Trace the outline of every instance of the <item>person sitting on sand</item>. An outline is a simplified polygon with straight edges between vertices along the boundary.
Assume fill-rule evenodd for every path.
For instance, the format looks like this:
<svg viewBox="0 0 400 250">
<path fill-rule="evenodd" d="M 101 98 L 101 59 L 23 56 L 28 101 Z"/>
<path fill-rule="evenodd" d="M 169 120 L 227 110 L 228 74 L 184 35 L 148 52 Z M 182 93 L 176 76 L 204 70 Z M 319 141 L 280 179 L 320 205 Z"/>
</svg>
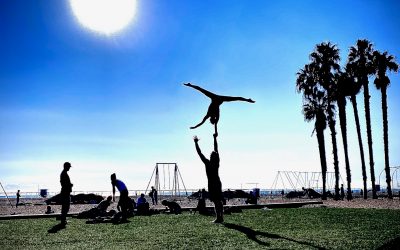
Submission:
<svg viewBox="0 0 400 250">
<path fill-rule="evenodd" d="M 199 91 L 211 99 L 211 103 L 206 114 L 201 122 L 195 126 L 189 128 L 194 129 L 200 126 L 209 118 L 210 118 L 210 122 L 215 126 L 215 133 L 217 133 L 217 124 L 219 120 L 220 114 L 220 106 L 223 102 L 240 101 L 244 101 L 252 103 L 256 103 L 252 99 L 248 99 L 241 97 L 237 97 L 227 96 L 217 95 L 206 90 L 198 86 L 194 85 L 190 83 L 186 83 L 185 86 L 191 87 Z"/>
<path fill-rule="evenodd" d="M 181 213 L 182 210 L 180 206 L 177 202 L 164 200 L 162 201 L 162 205 L 166 206 L 170 213 L 178 214 L 182 214 Z"/>
<path fill-rule="evenodd" d="M 209 199 L 215 204 L 215 208 L 216 218 L 213 222 L 218 223 L 223 223 L 223 204 L 222 202 L 223 198 L 222 189 L 222 185 L 218 173 L 220 160 L 218 150 L 217 138 L 218 134 L 214 134 L 214 150 L 211 154 L 208 160 L 202 153 L 198 144 L 199 138 L 196 136 L 192 137 L 195 143 L 196 150 L 200 158 L 204 164 L 206 169 L 206 173 L 208 181 Z"/>
<path fill-rule="evenodd" d="M 52 207 L 48 205 L 46 209 L 45 214 L 51 214 L 55 212 L 50 208 Z"/>
<path fill-rule="evenodd" d="M 100 202 L 97 206 L 96 208 L 100 214 L 106 214 L 107 212 L 107 208 L 111 205 L 112 201 L 112 197 L 111 195 L 109 196 L 105 199 Z"/>
<path fill-rule="evenodd" d="M 139 216 L 140 215 L 148 214 L 149 210 L 149 204 L 146 199 L 144 194 L 142 193 L 139 198 L 138 197 L 136 204 L 137 208 L 137 212 Z"/>
</svg>

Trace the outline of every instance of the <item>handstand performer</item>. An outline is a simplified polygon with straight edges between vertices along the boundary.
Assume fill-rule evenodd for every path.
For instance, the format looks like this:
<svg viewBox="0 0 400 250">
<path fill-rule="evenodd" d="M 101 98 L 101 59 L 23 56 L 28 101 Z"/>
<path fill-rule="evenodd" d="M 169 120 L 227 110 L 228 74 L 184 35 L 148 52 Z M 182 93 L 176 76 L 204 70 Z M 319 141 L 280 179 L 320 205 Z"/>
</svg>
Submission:
<svg viewBox="0 0 400 250">
<path fill-rule="evenodd" d="M 222 185 L 218 174 L 220 158 L 219 157 L 217 139 L 218 134 L 214 134 L 214 150 L 211 154 L 209 160 L 203 155 L 198 144 L 199 138 L 196 136 L 193 137 L 195 144 L 196 150 L 200 158 L 205 165 L 206 173 L 208 180 L 209 198 L 215 205 L 216 219 L 212 222 L 219 223 L 223 223 L 223 204 Z"/>
<path fill-rule="evenodd" d="M 204 117 L 202 121 L 194 127 L 189 128 L 194 129 L 200 126 L 209 118 L 210 118 L 210 122 L 215 126 L 215 132 L 217 135 L 217 124 L 219 119 L 220 113 L 219 107 L 223 102 L 240 101 L 244 101 L 252 103 L 256 103 L 252 99 L 248 99 L 241 97 L 237 97 L 225 96 L 217 95 L 206 90 L 198 86 L 194 85 L 190 83 L 186 83 L 185 86 L 191 87 L 201 92 L 205 95 L 211 99 L 211 103 L 209 106 L 207 113 Z"/>
</svg>

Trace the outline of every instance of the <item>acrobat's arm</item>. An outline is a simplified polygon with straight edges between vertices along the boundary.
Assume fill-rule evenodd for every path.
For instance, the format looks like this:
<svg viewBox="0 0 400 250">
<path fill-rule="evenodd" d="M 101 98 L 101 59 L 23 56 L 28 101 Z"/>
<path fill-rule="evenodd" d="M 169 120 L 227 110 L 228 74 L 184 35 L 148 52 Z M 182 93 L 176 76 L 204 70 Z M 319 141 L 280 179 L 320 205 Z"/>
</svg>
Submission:
<svg viewBox="0 0 400 250">
<path fill-rule="evenodd" d="M 245 102 L 255 103 L 255 101 L 250 98 L 237 97 L 227 96 L 219 96 L 220 100 L 225 102 L 238 101 L 247 101 Z"/>
<path fill-rule="evenodd" d="M 217 96 L 216 94 L 212 93 L 211 92 L 204 89 L 196 85 L 194 85 L 190 83 L 187 83 L 183 85 L 191 87 L 201 92 L 208 97 L 212 99 Z"/>
<path fill-rule="evenodd" d="M 200 123 L 195 126 L 191 127 L 190 128 L 190 129 L 194 129 L 202 125 L 209 117 L 209 116 L 207 113 L 206 115 Z"/>
<path fill-rule="evenodd" d="M 218 145 L 217 141 L 218 133 L 214 133 L 216 134 L 213 134 L 214 140 L 214 151 L 218 153 Z"/>
<path fill-rule="evenodd" d="M 194 136 L 194 139 L 193 137 L 195 144 L 196 150 L 200 158 L 203 162 L 204 163 L 208 162 L 207 161 L 207 160 L 203 154 L 202 153 L 200 148 L 198 144 L 198 140 L 200 140 L 196 137 L 198 136 Z"/>
</svg>

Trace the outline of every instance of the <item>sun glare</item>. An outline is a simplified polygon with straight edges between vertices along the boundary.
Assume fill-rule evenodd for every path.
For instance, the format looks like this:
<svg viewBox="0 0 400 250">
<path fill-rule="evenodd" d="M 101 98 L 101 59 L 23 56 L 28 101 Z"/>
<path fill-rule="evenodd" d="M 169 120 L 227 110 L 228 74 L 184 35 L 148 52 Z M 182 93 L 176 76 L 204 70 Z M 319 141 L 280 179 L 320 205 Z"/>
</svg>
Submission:
<svg viewBox="0 0 400 250">
<path fill-rule="evenodd" d="M 111 35 L 122 30 L 132 21 L 136 11 L 136 0 L 69 0 L 72 11 L 81 25 L 91 30 L 107 35 Z"/>
</svg>

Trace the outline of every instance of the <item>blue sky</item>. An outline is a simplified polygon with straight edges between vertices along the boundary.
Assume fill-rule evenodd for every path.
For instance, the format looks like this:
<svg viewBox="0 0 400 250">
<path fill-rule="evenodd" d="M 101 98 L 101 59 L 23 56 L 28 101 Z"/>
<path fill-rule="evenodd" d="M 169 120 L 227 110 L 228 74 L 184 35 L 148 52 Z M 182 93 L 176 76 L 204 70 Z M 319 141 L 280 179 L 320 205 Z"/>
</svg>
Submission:
<svg viewBox="0 0 400 250">
<path fill-rule="evenodd" d="M 83 28 L 74 16 L 67 1 L 4 0 L 0 4 L 0 180 L 8 190 L 36 190 L 38 186 L 56 193 L 59 189 L 59 176 L 64 160 L 73 164 L 70 175 L 76 191 L 110 190 L 109 175 L 114 172 L 126 183 L 129 189 L 145 189 L 156 162 L 177 162 L 186 186 L 190 188 L 201 188 L 207 185 L 204 167 L 195 151 L 192 136 L 198 134 L 203 152 L 208 156 L 212 149 L 212 125 L 208 122 L 195 130 L 188 129 L 200 121 L 206 112 L 209 100 L 196 91 L 181 85 L 186 82 L 192 82 L 218 94 L 251 97 L 256 103 L 230 103 L 222 105 L 219 126 L 219 143 L 221 159 L 220 175 L 224 188 L 253 187 L 245 183 L 257 183 L 260 188 L 270 188 L 278 170 L 320 171 L 317 139 L 311 136 L 313 123 L 305 123 L 301 112 L 301 95 L 295 92 L 296 72 L 306 64 L 315 45 L 329 40 L 340 48 L 343 65 L 346 61 L 348 49 L 360 38 L 366 38 L 373 42 L 376 49 L 400 56 L 399 5 L 397 1 L 253 1 L 138 1 L 136 16 L 130 26 L 114 36 L 105 36 Z M 388 91 L 390 160 L 392 166 L 400 166 L 400 115 L 399 106 L 400 81 L 398 74 L 389 74 L 392 83 Z M 371 108 L 374 154 L 377 178 L 383 167 L 383 148 L 380 95 L 371 82 Z M 352 109 L 347 106 L 350 154 L 354 186 L 361 187 L 361 170 Z M 339 163 L 342 177 L 345 178 L 342 144 L 338 125 Z M 329 131 L 326 130 L 328 171 L 333 171 Z M 366 142 L 362 95 L 358 99 L 365 146 Z"/>
</svg>

